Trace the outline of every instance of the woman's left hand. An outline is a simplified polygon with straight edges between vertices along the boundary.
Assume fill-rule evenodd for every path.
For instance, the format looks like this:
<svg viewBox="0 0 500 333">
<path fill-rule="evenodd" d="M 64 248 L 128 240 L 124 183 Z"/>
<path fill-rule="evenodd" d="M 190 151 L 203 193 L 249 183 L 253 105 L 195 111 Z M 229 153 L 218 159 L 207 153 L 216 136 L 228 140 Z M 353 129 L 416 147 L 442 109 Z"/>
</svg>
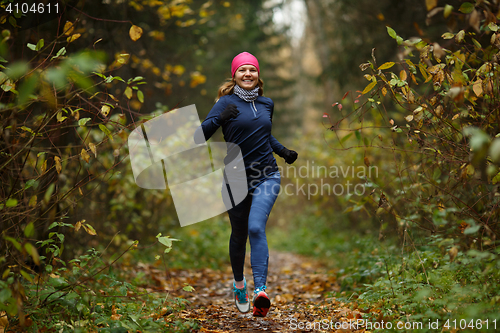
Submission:
<svg viewBox="0 0 500 333">
<path fill-rule="evenodd" d="M 298 157 L 298 153 L 296 151 L 287 149 L 288 148 L 283 148 L 279 154 L 285 161 L 286 163 L 291 164 L 295 162 Z"/>
</svg>

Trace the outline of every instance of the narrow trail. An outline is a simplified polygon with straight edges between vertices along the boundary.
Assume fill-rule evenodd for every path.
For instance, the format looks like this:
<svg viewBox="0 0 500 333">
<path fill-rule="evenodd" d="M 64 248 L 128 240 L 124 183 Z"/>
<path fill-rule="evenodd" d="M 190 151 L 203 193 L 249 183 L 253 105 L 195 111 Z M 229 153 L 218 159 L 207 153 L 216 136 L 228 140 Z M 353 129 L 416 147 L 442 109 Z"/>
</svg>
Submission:
<svg viewBox="0 0 500 333">
<path fill-rule="evenodd" d="M 355 304 L 343 304 L 332 298 L 326 298 L 327 293 L 331 291 L 339 291 L 340 287 L 336 280 L 335 275 L 330 273 L 316 261 L 290 253 L 271 252 L 267 285 L 272 304 L 270 311 L 265 318 L 257 318 L 252 316 L 251 312 L 244 314 L 239 312 L 235 307 L 231 292 L 232 276 L 230 268 L 225 271 L 215 271 L 207 269 L 197 271 L 183 270 L 169 272 L 167 277 L 156 277 L 159 284 L 168 283 L 173 290 L 180 290 L 185 283 L 194 287 L 195 291 L 191 293 L 182 291 L 173 295 L 185 298 L 191 302 L 185 310 L 181 312 L 181 317 L 198 319 L 201 327 L 199 332 L 356 332 L 364 332 L 364 329 L 357 330 L 351 329 L 346 324 L 345 329 L 335 330 L 335 323 L 347 322 L 362 318 L 362 313 L 358 310 L 351 310 L 356 308 Z M 253 291 L 253 282 L 250 274 L 251 270 L 248 263 L 245 269 L 249 290 Z M 245 261 L 249 263 L 249 258 Z"/>
</svg>

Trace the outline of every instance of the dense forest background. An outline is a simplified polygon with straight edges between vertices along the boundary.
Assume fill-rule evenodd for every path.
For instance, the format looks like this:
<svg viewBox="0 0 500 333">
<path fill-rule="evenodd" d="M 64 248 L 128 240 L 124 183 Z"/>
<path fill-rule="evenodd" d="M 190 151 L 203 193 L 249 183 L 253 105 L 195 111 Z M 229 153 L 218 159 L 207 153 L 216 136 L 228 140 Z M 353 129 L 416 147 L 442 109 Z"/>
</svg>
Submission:
<svg viewBox="0 0 500 333">
<path fill-rule="evenodd" d="M 264 0 L 247 1 L 149 0 L 72 0 L 25 2 L 2 0 L 0 48 L 0 211 L 0 329 L 67 329 L 77 321 L 82 330 L 119 326 L 112 318 L 119 303 L 123 312 L 139 311 L 141 275 L 122 276 L 117 265 L 137 266 L 139 262 L 161 263 L 165 269 L 210 267 L 216 270 L 227 266 L 228 221 L 225 214 L 181 229 L 169 190 L 145 190 L 135 184 L 129 159 L 128 134 L 142 123 L 177 108 L 194 104 L 203 120 L 214 104 L 218 88 L 230 75 L 230 62 L 235 55 L 246 50 L 258 57 L 266 95 L 275 101 L 273 135 L 300 155 L 293 167 L 276 157 L 283 174 L 282 190 L 269 221 L 268 238 L 272 248 L 310 256 L 322 262 L 340 282 L 341 290 L 324 290 L 325 295 L 356 302 L 356 307 L 376 310 L 375 318 L 393 321 L 464 319 L 468 329 L 484 330 L 485 324 L 499 321 L 499 236 L 500 170 L 499 0 L 423 0 Z M 153 309 L 167 304 L 174 318 L 186 305 L 178 298 L 159 301 L 148 293 L 141 299 Z M 135 317 L 126 324 L 142 331 L 154 330 L 154 318 Z M 191 331 L 196 323 L 179 320 L 167 329 Z M 213 140 L 223 141 L 220 130 Z"/>
</svg>

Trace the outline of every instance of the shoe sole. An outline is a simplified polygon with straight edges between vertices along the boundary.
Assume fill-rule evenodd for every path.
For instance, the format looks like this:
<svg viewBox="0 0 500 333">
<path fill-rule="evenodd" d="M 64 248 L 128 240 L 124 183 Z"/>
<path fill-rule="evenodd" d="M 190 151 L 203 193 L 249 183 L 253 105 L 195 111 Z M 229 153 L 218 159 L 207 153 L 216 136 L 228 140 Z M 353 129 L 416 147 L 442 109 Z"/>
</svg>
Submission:
<svg viewBox="0 0 500 333">
<path fill-rule="evenodd" d="M 271 303 L 268 297 L 262 295 L 261 297 L 260 295 L 255 299 L 254 303 L 253 312 L 253 316 L 258 317 L 265 317 L 267 314 L 269 310 Z"/>
</svg>

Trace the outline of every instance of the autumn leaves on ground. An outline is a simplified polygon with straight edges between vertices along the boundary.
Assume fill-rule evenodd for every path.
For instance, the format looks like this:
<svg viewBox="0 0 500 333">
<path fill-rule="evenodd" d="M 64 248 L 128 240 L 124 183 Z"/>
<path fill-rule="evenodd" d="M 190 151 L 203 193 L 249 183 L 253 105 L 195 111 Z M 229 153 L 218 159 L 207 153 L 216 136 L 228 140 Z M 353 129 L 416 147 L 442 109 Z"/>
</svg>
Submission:
<svg viewBox="0 0 500 333">
<path fill-rule="evenodd" d="M 362 318 L 362 313 L 356 309 L 356 303 L 344 304 L 336 301 L 334 297 L 328 297 L 328 293 L 340 291 L 340 287 L 336 280 L 334 272 L 328 270 L 321 264 L 311 259 L 289 253 L 277 252 L 271 252 L 268 283 L 268 289 L 272 304 L 271 310 L 265 318 L 257 318 L 252 316 L 251 312 L 243 314 L 236 309 L 230 287 L 232 283 L 232 276 L 229 265 L 226 271 L 216 271 L 205 269 L 196 271 L 182 270 L 166 273 L 158 268 L 148 267 L 149 273 L 157 283 L 157 287 L 176 290 L 181 290 L 186 283 L 194 287 L 195 291 L 191 292 L 182 291 L 177 296 L 184 297 L 191 302 L 180 315 L 184 318 L 196 319 L 199 323 L 201 332 L 256 332 L 260 331 L 279 332 L 308 331 L 312 332 L 325 331 L 333 331 L 345 321 L 344 328 L 355 328 L 346 324 Z M 253 290 L 250 267 L 248 257 L 245 272 L 248 282 L 249 290 Z M 165 320 L 172 320 L 176 317 L 166 315 Z M 356 332 L 352 329 L 343 331 Z M 363 327 L 359 326 L 361 332 Z"/>
</svg>

